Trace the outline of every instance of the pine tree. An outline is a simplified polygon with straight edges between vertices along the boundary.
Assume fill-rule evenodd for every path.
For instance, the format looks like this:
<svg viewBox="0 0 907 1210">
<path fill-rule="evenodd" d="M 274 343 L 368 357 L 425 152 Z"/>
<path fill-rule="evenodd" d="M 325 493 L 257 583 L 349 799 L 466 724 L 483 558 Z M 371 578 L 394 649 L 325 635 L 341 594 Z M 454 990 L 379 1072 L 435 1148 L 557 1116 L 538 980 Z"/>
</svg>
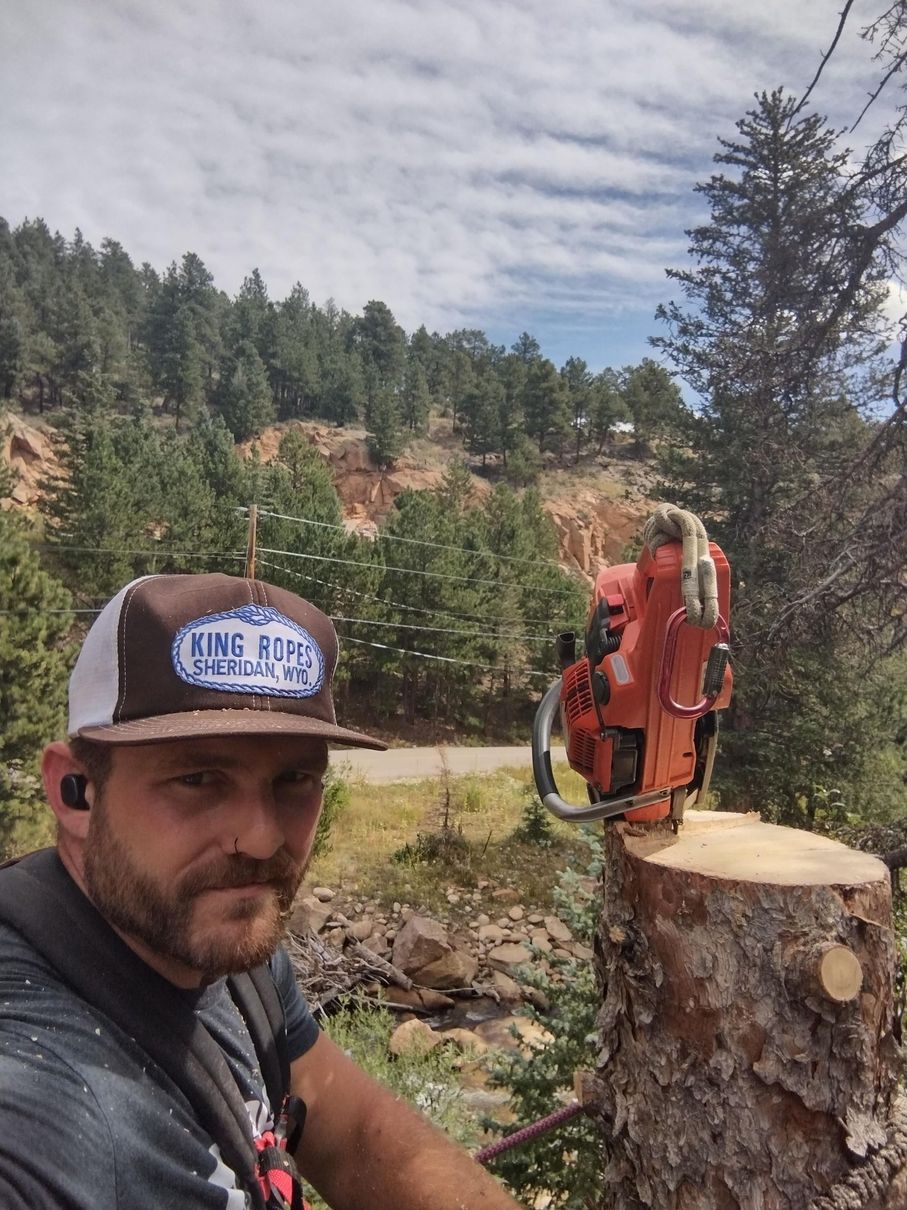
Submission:
<svg viewBox="0 0 907 1210">
<path fill-rule="evenodd" d="M 275 419 L 275 410 L 270 386 L 265 367 L 253 343 L 245 339 L 238 347 L 235 354 L 224 363 L 217 398 L 220 413 L 231 432 L 239 442 L 257 434 Z"/>
<path fill-rule="evenodd" d="M 593 379 L 589 418 L 589 437 L 596 445 L 596 452 L 600 454 L 617 424 L 628 420 L 629 412 L 621 391 L 618 375 L 612 368 L 606 368 Z"/>
<path fill-rule="evenodd" d="M 656 439 L 668 437 L 674 434 L 682 423 L 683 413 L 683 402 L 681 392 L 665 368 L 649 358 L 644 358 L 639 365 L 626 367 L 622 373 L 621 396 L 633 422 L 637 445 L 640 450 L 652 444 Z"/>
<path fill-rule="evenodd" d="M 560 450 L 569 432 L 569 417 L 566 391 L 557 370 L 548 359 L 532 361 L 528 368 L 522 398 L 523 412 L 527 434 L 536 440 L 540 454 L 546 449 Z"/>
<path fill-rule="evenodd" d="M 44 745 L 64 733 L 66 690 L 70 653 L 66 640 L 72 621 L 70 596 L 60 583 L 40 567 L 40 561 L 28 543 L 25 528 L 12 513 L 0 510 L 0 848 L 7 852 L 16 842 L 18 828 L 25 846 L 41 836 L 35 829 L 40 816 L 42 799 L 38 761 Z"/>
<path fill-rule="evenodd" d="M 688 305 L 673 302 L 659 310 L 670 334 L 655 341 L 701 398 L 699 412 L 687 411 L 683 441 L 664 453 L 667 495 L 699 513 L 730 559 L 735 576 L 736 693 L 725 736 L 724 785 L 744 803 L 749 795 L 787 820 L 802 820 L 817 787 L 861 784 L 869 772 L 877 746 L 853 743 L 874 696 L 864 654 L 875 586 L 864 582 L 860 611 L 851 614 L 852 581 L 837 598 L 817 591 L 838 556 L 852 569 L 860 542 L 840 544 L 858 518 L 884 497 L 885 485 L 840 474 L 871 436 L 858 406 L 873 382 L 883 264 L 861 265 L 864 202 L 849 182 L 847 160 L 824 121 L 779 92 L 759 96 L 757 107 L 738 123 L 739 139 L 724 142 L 716 161 L 730 169 L 698 187 L 711 208 L 710 222 L 690 233 L 694 268 L 669 273 L 682 286 Z M 843 768 L 832 756 L 839 749 L 849 754 Z M 800 597 L 804 608 L 789 608 Z"/>
<path fill-rule="evenodd" d="M 372 457 L 379 467 L 384 468 L 391 466 L 403 449 L 403 441 L 399 405 L 394 391 L 390 388 L 381 388 L 376 391 L 366 408 L 366 424 L 368 428 L 368 448 Z"/>
<path fill-rule="evenodd" d="M 561 376 L 566 390 L 571 429 L 573 430 L 575 445 L 575 458 L 578 463 L 583 448 L 589 439 L 591 424 L 591 414 L 593 394 L 593 378 L 585 360 L 571 356 L 565 363 L 561 371 Z"/>
</svg>

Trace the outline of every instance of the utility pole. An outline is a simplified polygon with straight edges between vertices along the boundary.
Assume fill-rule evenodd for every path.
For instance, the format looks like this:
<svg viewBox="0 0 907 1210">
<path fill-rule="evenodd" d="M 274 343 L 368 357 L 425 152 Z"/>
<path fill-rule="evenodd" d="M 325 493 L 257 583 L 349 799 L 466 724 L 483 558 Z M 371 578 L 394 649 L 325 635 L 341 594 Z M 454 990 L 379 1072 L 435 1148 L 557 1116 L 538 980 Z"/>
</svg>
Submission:
<svg viewBox="0 0 907 1210">
<path fill-rule="evenodd" d="M 249 506 L 249 520 L 244 577 L 254 579 L 255 574 L 257 532 L 257 515 L 258 507 L 255 502 Z"/>
</svg>

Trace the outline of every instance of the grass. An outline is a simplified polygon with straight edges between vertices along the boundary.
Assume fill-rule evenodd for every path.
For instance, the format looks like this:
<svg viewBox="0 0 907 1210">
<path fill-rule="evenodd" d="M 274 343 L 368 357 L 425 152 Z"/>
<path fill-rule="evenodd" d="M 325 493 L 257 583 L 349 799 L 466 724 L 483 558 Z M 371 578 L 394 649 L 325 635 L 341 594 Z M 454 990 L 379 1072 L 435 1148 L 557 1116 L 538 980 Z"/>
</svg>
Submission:
<svg viewBox="0 0 907 1210">
<path fill-rule="evenodd" d="M 514 839 L 532 783 L 529 769 L 510 769 L 482 775 L 446 776 L 390 784 L 379 788 L 354 779 L 349 781 L 349 801 L 337 818 L 331 834 L 330 848 L 313 863 L 308 880 L 379 899 L 384 905 L 403 900 L 430 912 L 442 906 L 449 910 L 445 895 L 450 886 L 475 887 L 482 880 L 494 887 L 511 886 L 524 898 L 540 906 L 549 904 L 554 872 L 568 864 L 575 848 L 578 855 L 582 848 L 571 825 L 554 820 L 550 847 L 540 847 Z M 447 858 L 424 863 L 414 858 L 421 838 L 436 838 L 445 834 L 445 818 L 448 832 Z M 585 783 L 563 765 L 555 771 L 561 794 L 578 802 L 585 802 Z M 456 843 L 461 836 L 466 846 Z"/>
</svg>

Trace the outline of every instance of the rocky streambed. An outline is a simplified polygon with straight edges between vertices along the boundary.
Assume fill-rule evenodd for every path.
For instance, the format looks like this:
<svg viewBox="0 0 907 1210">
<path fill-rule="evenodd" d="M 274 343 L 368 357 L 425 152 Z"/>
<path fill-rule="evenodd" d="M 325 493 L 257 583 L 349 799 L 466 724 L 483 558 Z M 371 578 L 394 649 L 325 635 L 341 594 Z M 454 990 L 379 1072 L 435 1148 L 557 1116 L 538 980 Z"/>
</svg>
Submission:
<svg viewBox="0 0 907 1210">
<path fill-rule="evenodd" d="M 395 902 L 389 906 L 322 885 L 303 891 L 294 907 L 289 926 L 296 939 L 309 938 L 309 961 L 334 962 L 335 984 L 329 978 L 314 988 L 306 984 L 305 952 L 297 960 L 297 972 L 311 1002 L 326 1007 L 337 993 L 356 991 L 382 1001 L 401 1016 L 393 1046 L 430 1045 L 444 1036 L 466 1049 L 519 1045 L 510 1028 L 514 1025 L 523 1042 L 544 1041 L 544 1029 L 523 1013 L 527 1002 L 544 1012 L 550 1007 L 541 991 L 526 982 L 526 971 L 543 970 L 556 988 L 560 959 L 594 960 L 591 948 L 573 936 L 569 926 L 549 908 L 523 901 L 514 887 L 494 887 L 480 880 L 475 888 L 448 887 L 445 897 L 448 911 L 429 915 L 411 903 Z"/>
</svg>

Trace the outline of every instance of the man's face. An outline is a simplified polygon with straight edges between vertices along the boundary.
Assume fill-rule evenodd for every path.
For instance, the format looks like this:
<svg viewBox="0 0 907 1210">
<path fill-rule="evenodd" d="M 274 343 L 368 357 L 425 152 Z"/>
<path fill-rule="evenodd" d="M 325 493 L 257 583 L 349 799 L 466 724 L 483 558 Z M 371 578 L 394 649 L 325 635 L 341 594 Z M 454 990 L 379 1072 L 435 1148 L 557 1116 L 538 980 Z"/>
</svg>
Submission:
<svg viewBox="0 0 907 1210">
<path fill-rule="evenodd" d="M 191 983 L 193 974 L 209 979 L 247 969 L 268 958 L 282 933 L 282 914 L 289 909 L 307 866 L 322 801 L 322 781 L 327 762 L 326 744 L 318 740 L 288 737 L 229 737 L 120 747 L 114 751 L 112 771 L 101 793 L 95 795 L 83 857 L 85 886 L 98 909 L 164 975 L 181 984 Z"/>
</svg>

